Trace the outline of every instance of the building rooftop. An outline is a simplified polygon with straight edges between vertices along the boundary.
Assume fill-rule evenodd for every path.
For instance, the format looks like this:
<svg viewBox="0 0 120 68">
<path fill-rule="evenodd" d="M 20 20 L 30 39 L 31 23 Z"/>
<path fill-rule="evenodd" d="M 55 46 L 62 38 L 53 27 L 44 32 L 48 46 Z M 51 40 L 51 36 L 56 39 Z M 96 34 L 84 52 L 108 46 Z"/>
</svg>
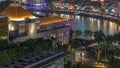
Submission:
<svg viewBox="0 0 120 68">
<path fill-rule="evenodd" d="M 0 67 L 5 68 L 35 68 L 37 67 L 35 66 L 40 67 L 44 65 L 47 64 L 51 61 L 53 61 L 57 58 L 59 58 L 63 56 L 65 56 L 70 54 L 72 53 L 60 51 L 34 51 L 36 52 L 29 53 L 24 56 L 24 57 L 17 59 L 12 60 L 6 63 L 7 64 L 0 65 Z"/>
<path fill-rule="evenodd" d="M 33 15 L 19 5 L 17 4 L 13 4 L 9 5 L 2 13 L 1 11 L 1 14 L 5 14 L 8 15 L 8 16 L 10 20 L 13 19 L 23 19 L 32 17 Z"/>
<path fill-rule="evenodd" d="M 40 25 L 45 25 L 52 24 L 60 22 L 70 20 L 66 18 L 62 18 L 57 16 L 52 16 L 54 17 L 50 17 L 42 18 L 40 20 Z"/>
</svg>

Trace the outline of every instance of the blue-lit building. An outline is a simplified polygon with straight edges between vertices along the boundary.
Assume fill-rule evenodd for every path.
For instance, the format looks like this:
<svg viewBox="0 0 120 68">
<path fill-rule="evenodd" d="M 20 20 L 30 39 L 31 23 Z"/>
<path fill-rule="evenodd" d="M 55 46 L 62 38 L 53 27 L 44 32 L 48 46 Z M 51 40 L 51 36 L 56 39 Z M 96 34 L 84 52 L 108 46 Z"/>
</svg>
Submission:
<svg viewBox="0 0 120 68">
<path fill-rule="evenodd" d="M 50 8 L 51 0 L 18 0 L 23 6 L 24 8 L 29 9 L 41 9 Z"/>
</svg>

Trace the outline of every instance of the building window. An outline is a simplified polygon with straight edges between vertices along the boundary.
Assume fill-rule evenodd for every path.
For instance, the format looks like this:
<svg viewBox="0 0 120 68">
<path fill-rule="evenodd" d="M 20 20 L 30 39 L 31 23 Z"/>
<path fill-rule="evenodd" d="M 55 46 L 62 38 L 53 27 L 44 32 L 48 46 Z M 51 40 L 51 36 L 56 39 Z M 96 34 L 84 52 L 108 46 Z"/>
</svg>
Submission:
<svg viewBox="0 0 120 68">
<path fill-rule="evenodd" d="M 36 28 L 36 29 L 40 29 L 40 27 L 39 23 L 37 23 Z"/>
<path fill-rule="evenodd" d="M 66 40 L 64 38 L 63 43 L 64 44 L 66 44 Z"/>
<path fill-rule="evenodd" d="M 9 25 L 9 31 L 14 31 L 15 30 L 14 25 L 15 24 L 11 23 Z"/>
<path fill-rule="evenodd" d="M 28 26 L 28 36 L 31 38 L 35 38 L 36 34 L 36 23 L 29 23 Z"/>
<path fill-rule="evenodd" d="M 51 33 L 51 37 L 56 38 L 56 34 L 55 33 Z"/>
<path fill-rule="evenodd" d="M 25 31 L 25 27 L 20 27 L 19 29 L 19 33 L 24 33 Z"/>
<path fill-rule="evenodd" d="M 61 33 L 61 36 L 65 35 L 63 34 L 65 33 Z"/>
<path fill-rule="evenodd" d="M 47 39 L 47 37 L 44 37 L 44 39 Z"/>
<path fill-rule="evenodd" d="M 62 45 L 64 45 L 64 39 L 62 39 Z"/>
<path fill-rule="evenodd" d="M 66 32 L 66 35 L 68 35 L 68 32 Z"/>
<path fill-rule="evenodd" d="M 24 33 L 25 31 L 25 23 L 20 23 L 19 26 L 19 33 Z"/>
<path fill-rule="evenodd" d="M 59 38 L 61 35 L 61 33 L 59 33 Z"/>
</svg>

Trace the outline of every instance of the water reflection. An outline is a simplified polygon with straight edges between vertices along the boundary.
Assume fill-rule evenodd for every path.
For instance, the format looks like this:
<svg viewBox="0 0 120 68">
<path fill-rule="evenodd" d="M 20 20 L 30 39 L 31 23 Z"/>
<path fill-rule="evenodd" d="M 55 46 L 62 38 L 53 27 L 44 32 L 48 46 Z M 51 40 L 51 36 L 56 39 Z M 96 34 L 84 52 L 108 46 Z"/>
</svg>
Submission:
<svg viewBox="0 0 120 68">
<path fill-rule="evenodd" d="M 65 18 L 70 18 L 74 19 L 73 31 L 74 30 L 79 30 L 83 32 L 86 30 L 90 30 L 94 32 L 100 30 L 101 28 L 103 32 L 107 35 L 113 35 L 118 32 L 120 31 L 120 25 L 119 25 L 114 22 L 109 21 L 105 20 L 102 20 L 89 17 L 84 17 L 76 15 L 68 14 L 62 14 L 52 13 L 48 13 L 45 15 L 54 16 L 59 16 Z"/>
<path fill-rule="evenodd" d="M 117 24 L 117 23 L 105 20 L 102 20 L 88 17 L 82 17 L 77 15 L 73 16 L 73 15 L 62 14 L 61 18 L 62 17 L 67 18 L 73 18 L 74 20 L 74 27 L 73 25 L 74 30 L 79 30 L 83 32 L 86 30 L 92 30 L 94 32 L 100 30 L 101 28 L 103 32 L 107 35 L 113 35 L 118 32 L 120 31 L 120 25 Z"/>
</svg>

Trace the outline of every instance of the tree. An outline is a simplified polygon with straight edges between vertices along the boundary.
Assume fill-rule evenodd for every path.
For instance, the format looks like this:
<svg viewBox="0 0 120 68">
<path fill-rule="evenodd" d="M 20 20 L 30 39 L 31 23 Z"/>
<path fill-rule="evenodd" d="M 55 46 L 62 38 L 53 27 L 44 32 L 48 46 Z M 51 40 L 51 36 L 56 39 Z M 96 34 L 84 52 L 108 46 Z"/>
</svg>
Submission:
<svg viewBox="0 0 120 68">
<path fill-rule="evenodd" d="M 105 39 L 105 35 L 102 31 L 101 29 L 100 31 L 96 31 L 94 34 L 94 37 L 97 43 L 103 42 Z"/>
<path fill-rule="evenodd" d="M 95 41 L 98 43 L 97 47 L 94 48 L 95 54 L 96 52 L 97 59 L 99 62 L 100 58 L 101 52 L 103 48 L 102 47 L 102 43 L 103 45 L 102 41 L 103 43 L 105 39 L 105 35 L 102 31 L 101 29 L 100 31 L 96 31 L 94 34 Z"/>
<path fill-rule="evenodd" d="M 80 31 L 76 30 L 75 32 L 74 30 L 75 36 L 77 38 L 82 35 L 82 31 Z"/>
<path fill-rule="evenodd" d="M 85 30 L 84 35 L 86 39 L 88 38 L 89 40 L 92 36 L 92 31 L 90 30 Z"/>
</svg>

